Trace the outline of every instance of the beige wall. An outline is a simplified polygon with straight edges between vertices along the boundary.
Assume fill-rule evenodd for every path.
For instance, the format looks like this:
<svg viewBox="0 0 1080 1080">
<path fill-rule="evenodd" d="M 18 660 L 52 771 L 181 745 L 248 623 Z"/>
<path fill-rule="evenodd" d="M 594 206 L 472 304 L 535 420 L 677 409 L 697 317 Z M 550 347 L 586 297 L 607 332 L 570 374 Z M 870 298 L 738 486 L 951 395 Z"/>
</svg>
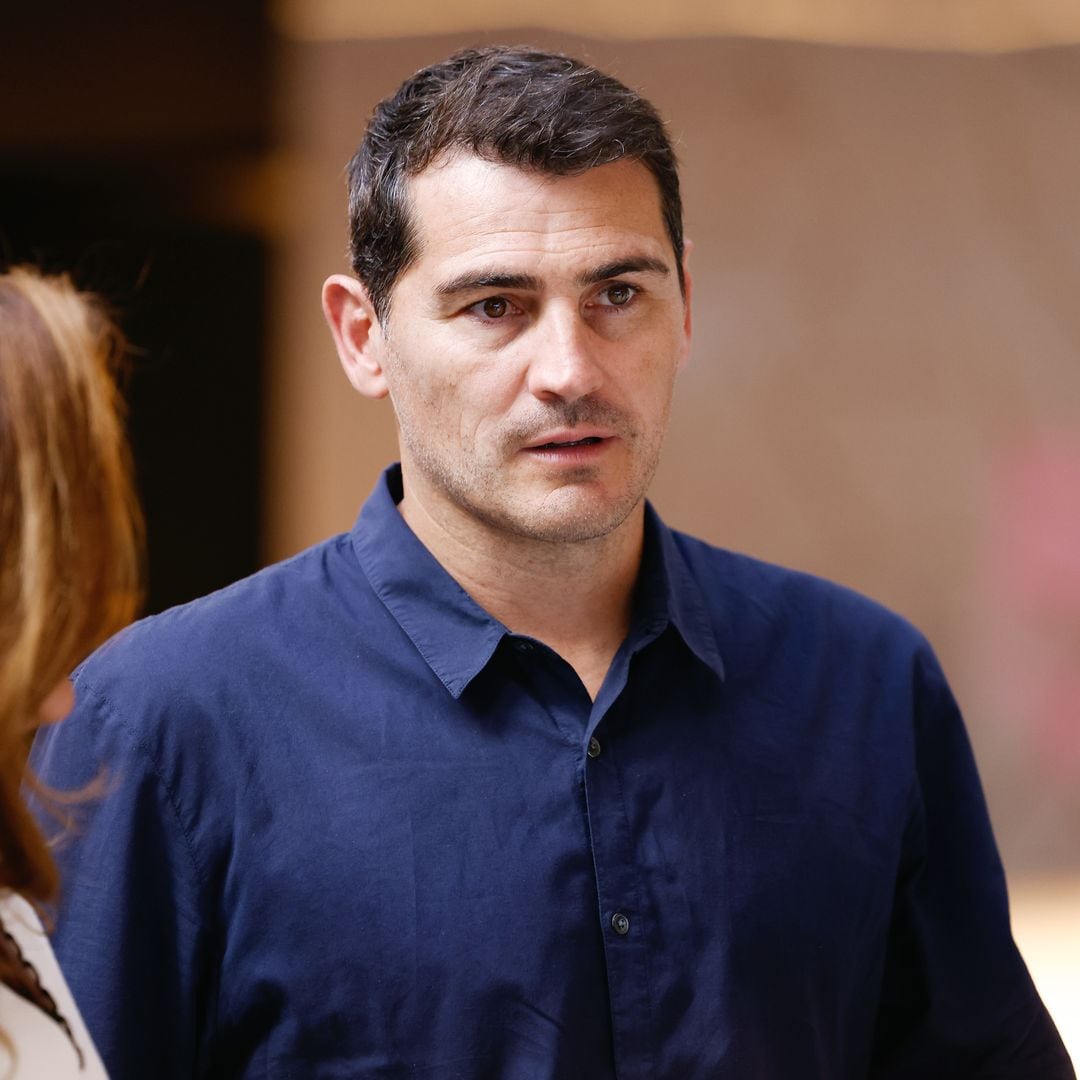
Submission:
<svg viewBox="0 0 1080 1080">
<path fill-rule="evenodd" d="M 408 38 L 418 34 L 479 33 L 494 26 L 512 32 L 546 29 L 586 36 L 649 41 L 683 38 L 756 37 L 770 39 L 914 48 L 1000 51 L 1080 42 L 1080 8 L 1071 0 L 833 0 L 826 3 L 808 3 L 804 0 L 681 0 L 671 5 L 650 0 L 625 0 L 616 7 L 605 0 L 548 0 L 543 4 L 508 5 L 502 0 L 459 0 L 434 6 L 429 0 L 400 0 L 388 5 L 358 4 L 354 0 L 270 0 L 269 9 L 273 23 L 284 36 L 307 41 Z"/>
<path fill-rule="evenodd" d="M 1073 572 L 1069 544 L 1080 553 L 1080 525 L 1009 501 L 1008 470 L 1050 434 L 1058 466 L 1034 467 L 1052 508 L 1080 444 L 1080 50 L 1073 47 L 994 57 L 731 40 L 603 42 L 521 31 L 513 36 L 583 54 L 644 91 L 668 117 L 684 165 L 688 233 L 696 241 L 696 345 L 678 394 L 667 453 L 652 495 L 671 523 L 722 544 L 832 577 L 869 593 L 915 620 L 938 648 L 970 721 L 1007 861 L 1014 866 L 1080 865 L 1080 704 L 1048 711 L 1044 682 L 1061 691 L 1080 664 L 1080 595 L 1047 614 L 1047 600 L 1003 588 L 998 539 L 1018 514 L 1042 514 L 1058 532 L 1062 576 Z M 325 274 L 346 268 L 343 169 L 374 103 L 417 67 L 479 37 L 283 44 L 280 92 L 284 170 L 270 331 L 267 558 L 278 558 L 349 524 L 394 448 L 389 406 L 361 401 L 345 383 L 319 313 L 318 291 Z M 1053 671 L 1026 662 L 1051 650 Z"/>
</svg>

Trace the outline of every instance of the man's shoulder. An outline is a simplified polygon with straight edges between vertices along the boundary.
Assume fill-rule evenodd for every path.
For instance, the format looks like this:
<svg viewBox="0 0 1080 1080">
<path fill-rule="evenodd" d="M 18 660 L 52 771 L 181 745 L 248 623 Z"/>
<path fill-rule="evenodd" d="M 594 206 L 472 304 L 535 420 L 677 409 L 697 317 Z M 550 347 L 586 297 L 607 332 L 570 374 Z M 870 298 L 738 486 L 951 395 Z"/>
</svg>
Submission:
<svg viewBox="0 0 1080 1080">
<path fill-rule="evenodd" d="M 138 621 L 101 646 L 74 674 L 75 706 L 69 718 L 38 733 L 33 767 L 46 782 L 62 789 L 76 789 L 102 773 L 119 787 L 143 784 L 166 793 L 187 831 L 195 820 L 227 821 L 234 792 L 263 747 L 282 747 L 295 725 L 329 714 L 334 709 L 336 688 L 349 660 L 355 663 L 357 628 L 372 624 L 376 604 L 345 533 L 206 596 Z M 126 805 L 111 796 L 106 805 Z"/>
<path fill-rule="evenodd" d="M 817 575 L 716 546 L 701 539 L 673 530 L 672 539 L 700 593 L 705 609 L 713 621 L 737 630 L 739 636 L 782 633 L 828 635 L 834 644 L 843 640 L 866 642 L 886 638 L 906 649 L 921 651 L 928 648 L 922 633 L 903 616 L 855 589 Z"/>
<path fill-rule="evenodd" d="M 186 689 L 208 685 L 231 672 L 259 665 L 279 651 L 301 648 L 305 632 L 326 622 L 360 575 L 349 545 L 349 534 L 341 534 L 209 594 L 142 619 L 122 630 L 87 659 L 76 672 L 76 683 L 86 688 L 124 688 L 130 693 L 146 687 Z"/>
</svg>

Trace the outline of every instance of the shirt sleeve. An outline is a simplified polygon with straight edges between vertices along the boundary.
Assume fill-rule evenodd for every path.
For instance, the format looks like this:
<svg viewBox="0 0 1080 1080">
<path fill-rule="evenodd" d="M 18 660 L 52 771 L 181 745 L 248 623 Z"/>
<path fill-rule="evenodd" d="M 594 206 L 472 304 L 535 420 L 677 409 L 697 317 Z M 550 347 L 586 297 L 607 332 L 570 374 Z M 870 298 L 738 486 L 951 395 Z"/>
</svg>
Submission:
<svg viewBox="0 0 1080 1080">
<path fill-rule="evenodd" d="M 188 834 L 163 779 L 149 739 L 141 739 L 115 704 L 94 690 L 85 677 L 76 680 L 76 708 L 68 719 L 39 733 L 31 762 L 39 778 L 55 792 L 77 792 L 91 784 L 89 797 L 78 797 L 71 808 L 73 822 L 63 830 L 57 849 L 63 887 L 53 941 L 57 958 L 112 1080 L 200 1076 L 200 1044 L 206 1041 L 211 992 L 200 876 Z M 56 834 L 56 823 L 44 814 L 47 831 Z"/>
<path fill-rule="evenodd" d="M 871 1073 L 875 1080 L 943 1076 L 989 1080 L 1075 1080 L 1075 1074 L 1054 1025 L 1036 991 L 1011 935 L 1005 880 L 968 738 L 959 711 L 935 658 L 928 651 L 919 656 L 914 668 L 915 734 L 915 784 L 894 903 Z"/>
</svg>

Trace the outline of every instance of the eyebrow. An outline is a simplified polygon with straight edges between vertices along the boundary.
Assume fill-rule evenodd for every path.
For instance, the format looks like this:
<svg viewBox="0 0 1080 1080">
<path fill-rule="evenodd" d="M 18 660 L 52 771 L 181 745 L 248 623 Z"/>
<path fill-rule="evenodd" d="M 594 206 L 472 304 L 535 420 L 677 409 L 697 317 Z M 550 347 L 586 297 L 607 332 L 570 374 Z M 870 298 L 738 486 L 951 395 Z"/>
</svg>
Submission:
<svg viewBox="0 0 1080 1080">
<path fill-rule="evenodd" d="M 649 257 L 642 256 L 629 258 L 600 266 L 586 272 L 578 278 L 578 285 L 590 285 L 632 273 L 651 272 L 663 275 L 670 275 L 670 270 L 666 263 L 660 260 Z"/>
<path fill-rule="evenodd" d="M 540 280 L 535 275 L 494 272 L 467 272 L 436 286 L 435 292 L 438 296 L 449 297 L 462 293 L 491 288 L 538 291 L 540 287 Z"/>
<path fill-rule="evenodd" d="M 540 291 L 542 281 L 537 276 L 524 273 L 510 273 L 495 271 L 465 272 L 435 287 L 436 295 L 449 298 L 464 293 L 486 289 L 507 289 L 529 291 Z M 645 256 L 623 259 L 588 270 L 577 278 L 577 285 L 587 286 L 631 273 L 651 272 L 667 276 L 671 270 L 663 261 Z"/>
</svg>

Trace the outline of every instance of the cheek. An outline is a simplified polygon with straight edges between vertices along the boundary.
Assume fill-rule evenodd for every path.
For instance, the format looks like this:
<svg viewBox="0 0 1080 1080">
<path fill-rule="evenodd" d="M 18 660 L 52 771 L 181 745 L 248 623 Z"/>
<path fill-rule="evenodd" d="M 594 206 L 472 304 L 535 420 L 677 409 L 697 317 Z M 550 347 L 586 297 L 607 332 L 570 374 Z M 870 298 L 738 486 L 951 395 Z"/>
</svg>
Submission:
<svg viewBox="0 0 1080 1080">
<path fill-rule="evenodd" d="M 521 404 L 518 400 L 522 384 L 514 365 L 509 361 L 503 364 L 474 364 L 456 369 L 452 376 L 446 376 L 443 385 L 442 409 L 446 425 L 457 432 L 462 445 L 475 447 L 498 438 L 519 410 Z"/>
<path fill-rule="evenodd" d="M 633 368 L 627 372 L 626 393 L 632 396 L 641 411 L 654 414 L 666 411 L 673 393 L 679 370 L 677 359 L 669 348 L 661 348 L 650 354 L 641 356 Z"/>
<path fill-rule="evenodd" d="M 512 348 L 493 350 L 490 340 L 466 341 L 442 327 L 430 328 L 421 340 L 413 336 L 400 338 L 391 353 L 386 369 L 391 398 L 400 423 L 430 442 L 440 442 L 473 451 L 499 443 L 508 426 L 513 424 L 514 417 L 530 410 L 531 403 L 523 388 L 528 356 Z"/>
<path fill-rule="evenodd" d="M 498 441 L 513 410 L 513 400 L 504 401 L 498 386 L 481 382 L 454 398 L 452 407 L 457 411 L 456 425 L 461 445 L 474 450 Z"/>
</svg>

